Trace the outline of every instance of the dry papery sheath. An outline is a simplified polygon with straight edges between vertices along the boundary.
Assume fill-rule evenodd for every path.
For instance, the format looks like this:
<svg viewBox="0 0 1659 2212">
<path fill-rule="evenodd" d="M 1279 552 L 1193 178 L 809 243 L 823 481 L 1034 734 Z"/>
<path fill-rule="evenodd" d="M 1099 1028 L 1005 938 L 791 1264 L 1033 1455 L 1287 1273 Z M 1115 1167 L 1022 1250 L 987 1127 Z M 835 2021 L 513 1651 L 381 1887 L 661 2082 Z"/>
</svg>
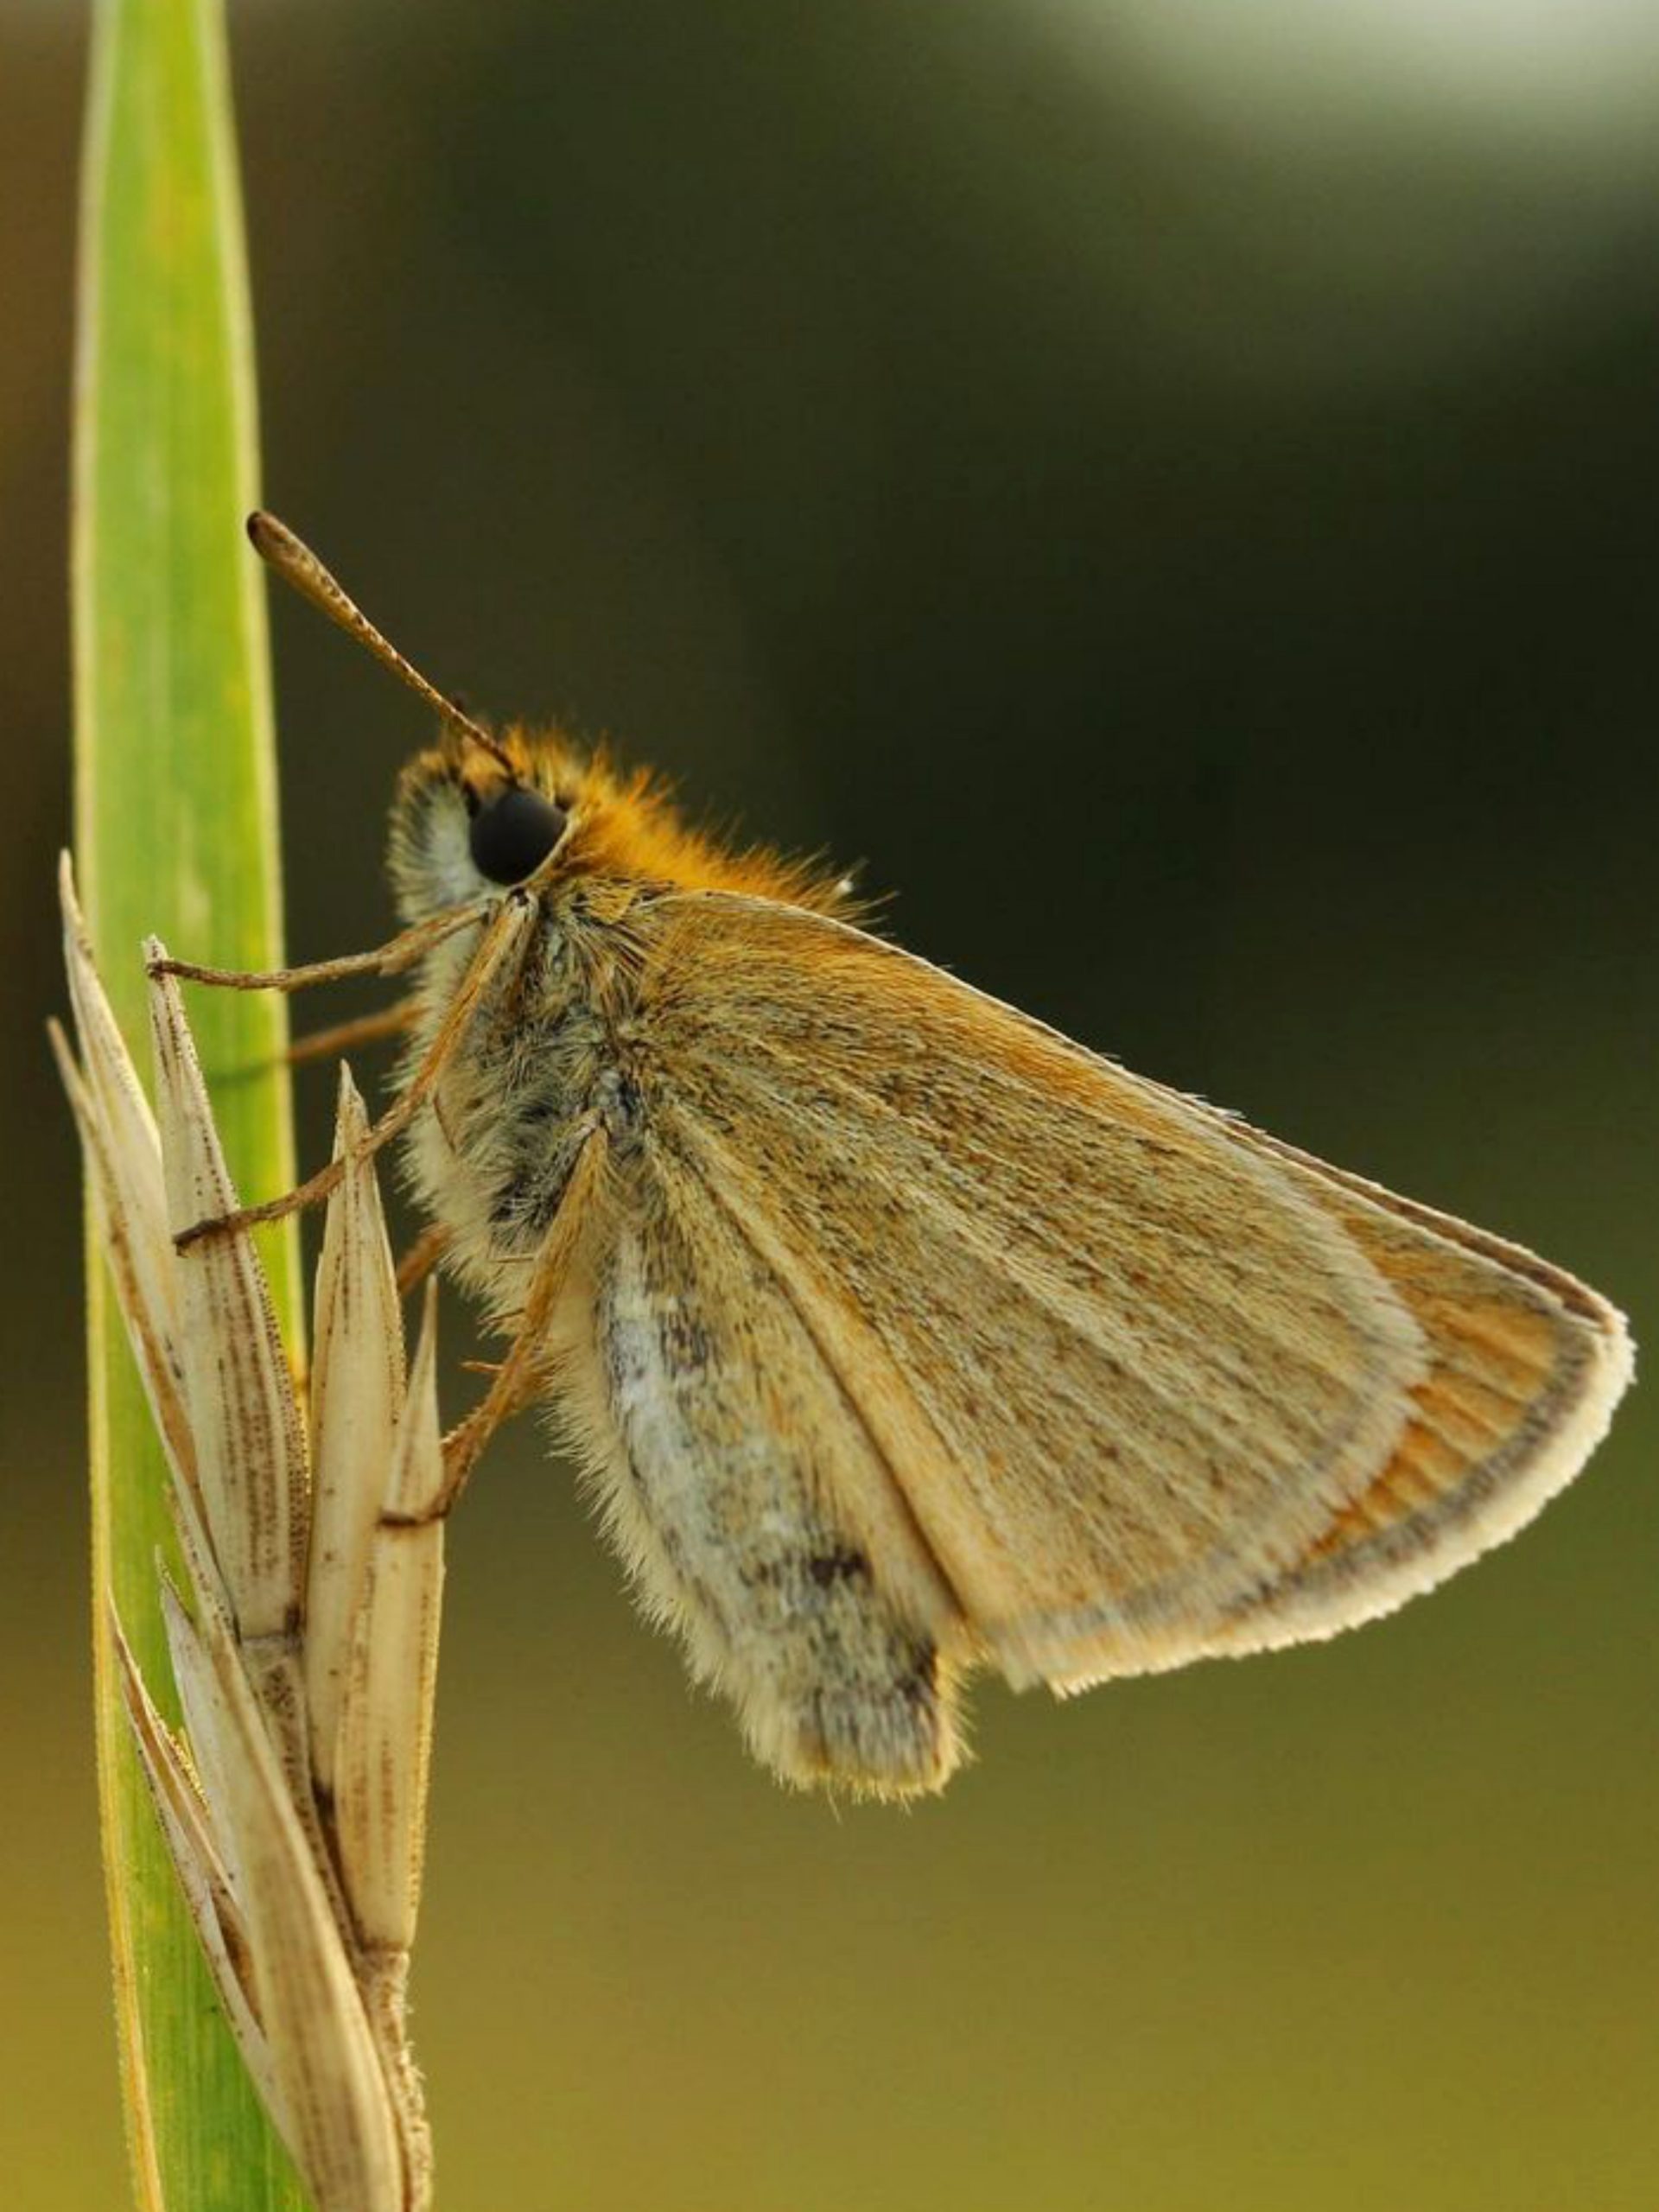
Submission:
<svg viewBox="0 0 1659 2212">
<path fill-rule="evenodd" d="M 54 1033 L 119 1303 L 166 1451 L 188 1588 L 163 1587 L 163 1610 L 184 1727 L 165 1725 L 115 1622 L 127 1711 L 144 1774 L 213 1978 L 250 2072 L 320 2212 L 423 2212 L 431 2196 L 429 2142 L 404 2026 L 404 1991 L 418 1901 L 443 1566 L 442 1453 L 435 1396 L 434 1308 L 429 1293 L 412 1372 L 407 1374 L 394 1274 L 372 1162 L 359 1158 L 330 1198 L 318 1278 L 310 1403 L 302 1403 L 251 1237 L 225 1234 L 175 1251 L 174 1232 L 237 1206 L 175 982 L 157 976 L 150 996 L 156 1104 L 152 1113 L 100 986 L 66 857 L 60 878 L 66 957 L 79 1052 Z M 367 1126 L 359 1094 L 341 1069 L 335 1156 L 351 1160 Z"/>
</svg>

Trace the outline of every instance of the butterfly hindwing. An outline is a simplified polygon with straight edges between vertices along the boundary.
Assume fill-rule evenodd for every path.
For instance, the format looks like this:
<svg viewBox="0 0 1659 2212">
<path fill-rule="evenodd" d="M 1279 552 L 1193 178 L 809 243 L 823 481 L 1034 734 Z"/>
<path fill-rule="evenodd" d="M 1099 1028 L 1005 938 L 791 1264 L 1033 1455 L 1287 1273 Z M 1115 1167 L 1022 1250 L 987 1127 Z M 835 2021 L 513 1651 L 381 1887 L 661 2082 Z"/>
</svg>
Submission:
<svg viewBox="0 0 1659 2212">
<path fill-rule="evenodd" d="M 962 1642 L 960 1613 L 854 1404 L 771 1267 L 664 1129 L 653 1129 L 613 1171 L 613 1197 L 581 1299 L 577 1357 L 567 1359 L 576 1428 L 595 1473 L 611 1529 L 652 1611 L 682 1630 L 696 1673 L 733 1700 L 753 1751 L 783 1777 L 900 1794 L 941 1785 L 959 1759 L 952 1675 Z"/>
</svg>

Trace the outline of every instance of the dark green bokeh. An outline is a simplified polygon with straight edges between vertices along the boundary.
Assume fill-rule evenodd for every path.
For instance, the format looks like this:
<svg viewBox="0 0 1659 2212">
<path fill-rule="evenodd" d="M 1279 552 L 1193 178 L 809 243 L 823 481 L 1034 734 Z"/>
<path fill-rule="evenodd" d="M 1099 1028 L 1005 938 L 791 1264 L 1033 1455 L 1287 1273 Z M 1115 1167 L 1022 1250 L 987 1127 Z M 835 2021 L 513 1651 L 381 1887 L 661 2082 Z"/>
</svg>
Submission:
<svg viewBox="0 0 1659 2212">
<path fill-rule="evenodd" d="M 556 7 L 247 8 L 236 20 L 270 497 L 432 674 L 492 713 L 566 714 L 671 771 L 699 807 L 867 863 L 904 939 L 1139 1067 L 1579 1268 L 1653 1331 L 1655 1198 L 1654 605 L 1659 604 L 1659 99 L 1633 69 L 1602 117 L 1497 69 L 1486 98 L 1390 79 L 1357 50 L 1344 99 L 1287 66 L 1271 106 L 1196 76 L 1086 3 Z M 1659 2181 L 1651 1646 L 1655 1419 L 1640 1392 L 1583 1483 L 1517 1545 L 1394 1622 L 1326 1648 L 1101 1692 L 1067 1709 L 983 1692 L 976 1770 L 914 1815 L 832 1811 L 777 1795 L 629 1611 L 569 1488 L 527 1433 L 499 1455 L 456 1527 L 418 2015 L 447 2201 L 518 2209 L 966 2212 L 997 2206 L 1637 2212 Z M 56 983 L 50 861 L 67 820 L 62 458 L 79 24 L 38 4 L 0 25 L 0 271 L 13 308 L 0 379 L 10 863 L 3 873 L 7 1185 L 0 1637 L 14 1784 L 0 1847 L 7 2194 L 35 2212 L 121 2201 L 86 1706 L 75 1167 L 37 1039 Z M 376 942 L 389 923 L 378 854 L 391 776 L 424 731 L 417 709 L 310 616 L 285 604 L 276 621 L 293 948 L 302 957 Z M 302 1100 L 308 1158 L 325 1142 L 327 1078 Z"/>
</svg>

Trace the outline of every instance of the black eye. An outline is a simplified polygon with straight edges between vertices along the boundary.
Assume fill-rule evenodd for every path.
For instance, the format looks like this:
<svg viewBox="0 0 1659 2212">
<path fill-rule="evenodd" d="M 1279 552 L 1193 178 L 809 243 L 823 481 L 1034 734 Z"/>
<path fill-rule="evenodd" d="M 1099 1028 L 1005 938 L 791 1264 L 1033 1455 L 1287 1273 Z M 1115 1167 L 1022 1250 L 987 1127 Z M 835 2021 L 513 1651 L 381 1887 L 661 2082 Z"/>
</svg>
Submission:
<svg viewBox="0 0 1659 2212">
<path fill-rule="evenodd" d="M 488 880 L 504 886 L 517 884 L 530 875 L 554 849 L 564 830 L 567 817 L 562 808 L 528 788 L 514 785 L 478 805 L 470 823 L 469 839 L 473 863 Z"/>
</svg>

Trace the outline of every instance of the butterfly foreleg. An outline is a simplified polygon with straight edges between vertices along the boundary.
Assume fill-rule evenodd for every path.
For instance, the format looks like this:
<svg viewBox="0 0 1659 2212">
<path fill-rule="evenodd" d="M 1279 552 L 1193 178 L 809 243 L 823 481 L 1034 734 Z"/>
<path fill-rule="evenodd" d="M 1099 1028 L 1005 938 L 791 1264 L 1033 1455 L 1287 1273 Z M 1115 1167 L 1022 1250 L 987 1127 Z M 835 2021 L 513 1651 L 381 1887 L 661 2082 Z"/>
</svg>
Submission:
<svg viewBox="0 0 1659 2212">
<path fill-rule="evenodd" d="M 258 1205 L 195 1223 L 176 1235 L 174 1243 L 181 1251 L 206 1236 L 228 1234 L 281 1218 L 327 1198 L 351 1166 L 374 1155 L 409 1125 L 418 1110 L 428 1103 L 469 1027 L 480 999 L 518 950 L 535 920 L 534 903 L 514 895 L 498 906 L 439 1026 L 400 1096 L 371 1127 L 351 1154 L 339 1157 L 287 1193 Z M 159 959 L 151 959 L 151 973 L 179 972 Z"/>
<path fill-rule="evenodd" d="M 168 976 L 214 987 L 242 990 L 272 990 L 287 993 L 364 975 L 393 976 L 408 972 L 437 944 L 467 927 L 487 918 L 499 900 L 493 896 L 429 918 L 404 931 L 385 944 L 363 953 L 267 971 L 245 971 L 219 969 L 182 961 L 159 951 L 146 963 L 151 978 Z"/>
</svg>

